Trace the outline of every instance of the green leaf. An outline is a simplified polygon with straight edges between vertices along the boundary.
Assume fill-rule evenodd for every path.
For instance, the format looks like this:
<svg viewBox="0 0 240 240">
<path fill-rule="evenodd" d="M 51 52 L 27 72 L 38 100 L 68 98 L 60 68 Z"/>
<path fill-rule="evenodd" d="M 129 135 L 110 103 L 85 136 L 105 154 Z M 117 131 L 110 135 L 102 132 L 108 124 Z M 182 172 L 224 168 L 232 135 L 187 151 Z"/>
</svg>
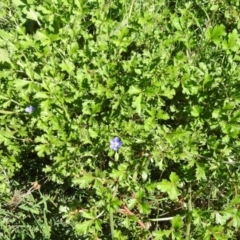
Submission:
<svg viewBox="0 0 240 240">
<path fill-rule="evenodd" d="M 15 87 L 18 88 L 22 88 L 27 85 L 31 83 L 31 81 L 24 80 L 16 79 L 14 82 Z"/>
<path fill-rule="evenodd" d="M 40 41 L 42 45 L 49 45 L 51 44 L 51 40 L 45 33 L 41 32 L 38 30 L 34 36 L 35 39 Z"/>
<path fill-rule="evenodd" d="M 85 173 L 83 177 L 78 178 L 74 178 L 73 180 L 73 184 L 78 185 L 81 187 L 79 188 L 84 188 L 89 187 L 90 184 L 93 180 L 94 182 L 95 177 L 94 177 L 90 174 L 89 173 Z"/>
<path fill-rule="evenodd" d="M 163 111 L 161 110 L 159 110 L 156 115 L 157 119 L 169 120 L 167 119 L 169 119 L 169 115 Z"/>
<path fill-rule="evenodd" d="M 204 168 L 199 164 L 197 164 L 196 175 L 197 180 L 206 180 L 207 178 L 206 177 Z"/>
<path fill-rule="evenodd" d="M 1 131 L 0 134 L 0 136 L 3 136 L 10 139 L 14 137 L 14 132 L 10 131 Z"/>
<path fill-rule="evenodd" d="M 137 206 L 138 208 L 140 213 L 143 214 L 149 214 L 150 212 L 150 207 L 148 203 L 140 201 L 139 200 Z"/>
<path fill-rule="evenodd" d="M 4 63 L 5 62 L 9 62 L 10 64 L 9 54 L 7 50 L 5 49 L 1 49 L 0 47 L 0 62 Z"/>
<path fill-rule="evenodd" d="M 172 172 L 170 176 L 170 179 L 172 183 L 176 183 L 180 180 L 179 179 L 178 175 L 174 172 Z"/>
<path fill-rule="evenodd" d="M 221 24 L 222 25 L 217 25 L 212 29 L 208 29 L 206 33 L 206 37 L 208 40 L 212 40 L 215 44 L 218 44 L 222 39 L 221 37 L 225 35 L 226 34 L 225 30 L 225 26 Z"/>
<path fill-rule="evenodd" d="M 171 222 L 172 223 L 172 227 L 175 229 L 179 229 L 183 227 L 184 223 L 183 225 L 183 221 L 180 215 L 178 215 L 174 217 Z"/>
<path fill-rule="evenodd" d="M 62 213 L 67 213 L 69 211 L 69 207 L 65 206 L 59 206 L 59 212 Z"/>
<path fill-rule="evenodd" d="M 79 0 L 74 0 L 74 2 L 78 8 L 78 9 L 82 9 L 82 5 L 83 1 Z"/>
<path fill-rule="evenodd" d="M 61 63 L 60 66 L 64 72 L 65 71 L 68 72 L 69 75 L 72 75 L 74 71 L 75 67 L 73 63 L 68 60 L 65 60 L 65 62 Z"/>
<path fill-rule="evenodd" d="M 0 30 L 0 38 L 5 39 L 3 40 L 7 40 L 11 38 L 12 34 L 8 32 L 1 29 Z"/>
<path fill-rule="evenodd" d="M 118 33 L 118 40 L 121 42 L 122 41 L 124 37 L 126 37 L 129 31 L 130 30 L 126 27 L 122 27 L 120 31 Z"/>
<path fill-rule="evenodd" d="M 132 198 L 134 199 L 130 199 L 128 202 L 128 205 L 127 205 L 129 209 L 133 209 L 136 205 L 138 202 L 136 198 Z"/>
<path fill-rule="evenodd" d="M 191 110 L 191 115 L 195 117 L 199 117 L 200 113 L 202 112 L 202 108 L 199 106 L 196 105 L 192 107 Z"/>
<path fill-rule="evenodd" d="M 145 191 L 142 189 L 140 189 L 137 193 L 136 191 L 136 195 L 135 193 L 137 199 L 140 200 L 145 196 Z"/>
<path fill-rule="evenodd" d="M 158 230 L 153 232 L 154 240 L 162 240 L 166 238 L 167 237 L 168 239 L 172 231 L 170 230 Z"/>
<path fill-rule="evenodd" d="M 49 98 L 50 96 L 45 92 L 37 92 L 34 96 L 34 98 L 40 99 Z"/>
<path fill-rule="evenodd" d="M 222 108 L 224 111 L 233 110 L 235 106 L 235 103 L 233 102 L 225 102 L 223 108 Z"/>
<path fill-rule="evenodd" d="M 225 35 L 226 34 L 225 31 L 225 26 L 221 24 L 222 25 L 216 25 L 213 30 L 211 36 L 212 39 L 218 39 L 220 37 Z"/>
<path fill-rule="evenodd" d="M 141 75 L 142 74 L 141 69 L 134 69 L 135 73 L 139 75 Z"/>
<path fill-rule="evenodd" d="M 210 84 L 214 81 L 213 80 L 210 74 L 206 73 L 204 75 L 203 87 L 206 88 L 210 86 L 212 85 Z"/>
<path fill-rule="evenodd" d="M 136 111 L 140 116 L 141 112 L 141 108 L 142 94 L 140 94 L 137 98 L 136 96 L 132 103 L 132 107 L 137 109 L 136 110 Z"/>
<path fill-rule="evenodd" d="M 113 169 L 111 173 L 110 174 L 111 178 L 116 179 L 118 179 L 118 177 L 120 181 L 124 179 L 126 179 L 127 175 L 126 176 L 126 171 L 128 167 L 128 164 L 126 163 L 124 163 L 118 166 L 118 171 L 117 169 Z"/>
<path fill-rule="evenodd" d="M 235 52 L 238 51 L 239 47 L 239 43 L 238 34 L 236 29 L 234 29 L 233 32 L 228 34 L 228 39 L 227 43 L 226 41 L 224 41 L 223 46 L 224 49 L 227 49 Z"/>
<path fill-rule="evenodd" d="M 159 95 L 164 96 L 170 99 L 174 98 L 173 97 L 176 93 L 177 92 L 173 89 L 168 88 L 164 89 L 164 92 Z"/>
<path fill-rule="evenodd" d="M 228 48 L 231 50 L 236 52 L 237 50 L 238 52 L 239 47 L 238 42 L 239 42 L 237 30 L 235 29 L 234 28 L 233 32 L 228 35 Z"/>
<path fill-rule="evenodd" d="M 223 225 L 231 218 L 231 214 L 230 214 L 226 212 L 225 211 L 222 215 L 218 212 L 215 212 L 215 217 L 217 225 L 218 224 Z"/>
<path fill-rule="evenodd" d="M 206 229 L 203 239 L 205 240 L 209 239 L 209 240 L 213 238 L 213 239 L 218 240 L 229 240 L 229 236 L 228 235 L 224 233 L 224 227 L 222 226 L 216 226 L 214 227 L 209 228 L 211 229 Z"/>
<path fill-rule="evenodd" d="M 94 138 L 94 139 L 98 137 L 98 133 L 91 129 L 88 130 L 90 137 Z"/>
<path fill-rule="evenodd" d="M 95 216 L 89 213 L 90 212 L 83 211 L 82 214 L 83 217 L 89 219 L 95 219 Z"/>
<path fill-rule="evenodd" d="M 76 233 L 80 235 L 85 234 L 87 234 L 89 230 L 89 229 L 92 225 L 94 222 L 94 220 L 87 220 L 89 221 L 80 222 L 82 223 L 77 223 L 75 227 Z"/>
<path fill-rule="evenodd" d="M 32 213 L 35 214 L 39 215 L 37 214 L 39 214 L 39 210 L 37 209 L 32 208 L 23 204 L 22 204 L 18 206 L 19 208 Z"/>
<path fill-rule="evenodd" d="M 232 216 L 232 223 L 233 227 L 238 228 L 240 227 L 240 215 L 238 211 L 237 213 Z"/>
<path fill-rule="evenodd" d="M 38 156 L 43 157 L 44 155 L 44 153 L 49 153 L 49 149 L 48 145 L 44 144 L 40 144 L 36 146 L 35 149 L 38 155 Z"/>
<path fill-rule="evenodd" d="M 26 4 L 22 2 L 23 1 L 17 0 L 12 0 L 13 4 L 18 7 L 19 6 L 23 6 Z"/>
<path fill-rule="evenodd" d="M 128 91 L 129 94 L 132 95 L 139 94 L 141 91 L 141 89 L 135 86 L 130 86 L 129 90 Z"/>
<path fill-rule="evenodd" d="M 179 178 L 176 174 L 177 173 L 172 172 L 170 176 L 170 180 L 172 181 L 165 180 L 165 179 L 161 181 L 161 182 L 157 184 L 157 188 L 163 192 L 167 193 L 168 194 L 170 199 L 173 200 L 177 200 L 179 195 L 179 191 L 176 184 L 178 182 Z"/>
<path fill-rule="evenodd" d="M 39 26 L 41 26 L 41 22 L 40 24 L 38 17 L 39 14 L 32 9 L 28 10 L 30 11 L 25 11 L 26 15 L 27 14 L 26 18 L 33 20 L 37 22 Z"/>
<path fill-rule="evenodd" d="M 193 219 L 193 223 L 196 225 L 201 225 L 202 223 L 201 214 L 201 210 L 199 210 L 193 209 L 192 214 Z"/>
<path fill-rule="evenodd" d="M 217 119 L 219 116 L 221 111 L 219 110 L 221 109 L 214 109 L 214 111 L 212 113 L 212 118 L 213 118 Z"/>
<path fill-rule="evenodd" d="M 231 123 L 236 123 L 240 122 L 240 111 L 235 111 L 233 116 L 230 120 Z"/>
<path fill-rule="evenodd" d="M 78 43 L 77 42 L 73 42 L 69 47 L 69 51 L 68 49 L 69 53 L 69 55 L 73 55 L 75 52 L 76 54 L 79 47 Z"/>
<path fill-rule="evenodd" d="M 171 22 L 176 29 L 180 31 L 182 30 L 182 28 L 180 24 L 179 18 L 175 16 L 175 18 L 174 16 L 171 20 Z"/>
</svg>

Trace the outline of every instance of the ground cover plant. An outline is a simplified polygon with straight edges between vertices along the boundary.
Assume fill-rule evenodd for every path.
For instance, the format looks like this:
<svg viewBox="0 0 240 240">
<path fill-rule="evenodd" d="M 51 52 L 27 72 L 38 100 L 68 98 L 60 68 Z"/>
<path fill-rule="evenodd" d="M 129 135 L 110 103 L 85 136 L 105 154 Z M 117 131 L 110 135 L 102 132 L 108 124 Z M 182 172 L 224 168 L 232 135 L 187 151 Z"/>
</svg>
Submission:
<svg viewBox="0 0 240 240">
<path fill-rule="evenodd" d="M 24 0 L 2 0 L 0 4 L 0 215 L 0 239 L 8 240 L 49 239 L 157 239 L 238 239 L 240 223 L 239 167 L 240 99 L 240 42 L 239 38 L 240 22 L 240 0 L 219 1 L 123 0 L 104 1 L 100 0 L 46 0 L 42 1 Z"/>
</svg>

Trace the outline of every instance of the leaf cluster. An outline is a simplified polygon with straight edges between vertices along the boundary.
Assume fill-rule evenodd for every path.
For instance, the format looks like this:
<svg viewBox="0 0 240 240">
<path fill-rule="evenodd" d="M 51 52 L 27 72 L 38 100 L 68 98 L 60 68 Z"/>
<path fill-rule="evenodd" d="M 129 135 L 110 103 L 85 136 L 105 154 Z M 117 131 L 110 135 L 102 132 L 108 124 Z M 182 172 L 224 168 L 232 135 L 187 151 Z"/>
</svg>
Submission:
<svg viewBox="0 0 240 240">
<path fill-rule="evenodd" d="M 14 0 L 0 2 L 0 215 L 2 219 L 0 226 L 0 238 L 7 239 L 206 239 L 233 239 L 238 237 L 240 224 L 239 167 L 240 102 L 239 87 L 240 68 L 239 1 L 141 1 L 61 0 L 57 1 L 45 0 L 38 3 L 31 0 Z M 109 148 L 110 140 L 119 136 L 124 145 L 116 152 Z M 30 104 L 36 110 L 30 114 L 24 111 Z"/>
</svg>

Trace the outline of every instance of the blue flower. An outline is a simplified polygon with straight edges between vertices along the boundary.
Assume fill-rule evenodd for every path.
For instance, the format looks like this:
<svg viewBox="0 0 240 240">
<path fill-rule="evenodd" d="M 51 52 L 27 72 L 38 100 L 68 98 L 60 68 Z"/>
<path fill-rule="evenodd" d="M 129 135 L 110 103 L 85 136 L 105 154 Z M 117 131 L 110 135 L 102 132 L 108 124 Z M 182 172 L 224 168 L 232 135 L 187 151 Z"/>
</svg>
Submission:
<svg viewBox="0 0 240 240">
<path fill-rule="evenodd" d="M 31 105 L 29 106 L 25 109 L 25 113 L 26 112 L 30 114 L 34 111 L 34 107 Z"/>
<path fill-rule="evenodd" d="M 114 150 L 115 151 L 117 151 L 123 144 L 120 139 L 119 137 L 117 137 L 113 138 L 110 142 L 110 148 Z"/>
</svg>

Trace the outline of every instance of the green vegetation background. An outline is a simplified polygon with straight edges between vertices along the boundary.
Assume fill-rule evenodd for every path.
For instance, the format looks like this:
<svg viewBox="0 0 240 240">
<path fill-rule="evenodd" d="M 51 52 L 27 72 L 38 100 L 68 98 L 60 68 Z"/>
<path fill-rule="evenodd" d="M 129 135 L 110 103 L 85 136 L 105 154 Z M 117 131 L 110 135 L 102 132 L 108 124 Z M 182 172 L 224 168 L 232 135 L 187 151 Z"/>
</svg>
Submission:
<svg viewBox="0 0 240 240">
<path fill-rule="evenodd" d="M 8 240 L 49 239 L 69 240 L 80 239 L 214 239 L 238 239 L 240 223 L 239 169 L 240 97 L 240 37 L 240 0 L 219 1 L 151 0 L 71 0 L 3 0 L 0 4 L 0 216 L 0 239 Z M 121 138 L 123 145 L 116 153 L 109 148 L 109 141 L 116 136 Z M 24 111 L 30 105 L 36 110 L 29 114 Z"/>
</svg>

